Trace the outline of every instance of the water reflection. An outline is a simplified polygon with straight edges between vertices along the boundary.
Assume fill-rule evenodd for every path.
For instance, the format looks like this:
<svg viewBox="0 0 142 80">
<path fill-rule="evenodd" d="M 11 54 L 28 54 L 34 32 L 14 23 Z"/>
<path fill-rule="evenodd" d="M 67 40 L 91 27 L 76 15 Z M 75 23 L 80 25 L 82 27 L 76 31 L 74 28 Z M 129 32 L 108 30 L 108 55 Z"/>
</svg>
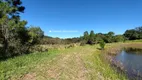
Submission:
<svg viewBox="0 0 142 80">
<path fill-rule="evenodd" d="M 127 70 L 129 74 L 135 74 L 133 73 L 138 74 L 142 74 L 142 54 L 137 54 L 133 52 L 130 52 L 122 51 L 120 55 L 119 53 L 115 58 L 116 60 L 121 62 L 123 65 L 125 69 L 126 70 Z"/>
</svg>

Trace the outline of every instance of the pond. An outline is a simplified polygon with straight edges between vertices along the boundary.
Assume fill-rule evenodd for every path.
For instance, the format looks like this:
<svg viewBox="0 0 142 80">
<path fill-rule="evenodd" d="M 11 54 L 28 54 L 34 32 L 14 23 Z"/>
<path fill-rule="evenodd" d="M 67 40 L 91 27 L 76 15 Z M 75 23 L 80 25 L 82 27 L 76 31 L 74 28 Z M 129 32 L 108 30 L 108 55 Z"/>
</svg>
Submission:
<svg viewBox="0 0 142 80">
<path fill-rule="evenodd" d="M 141 77 L 142 77 L 142 54 L 137 54 L 134 52 L 127 52 L 123 50 L 122 52 L 115 57 L 115 60 L 120 62 L 123 66 L 127 73 L 129 77 L 138 77 L 136 78 Z"/>
</svg>

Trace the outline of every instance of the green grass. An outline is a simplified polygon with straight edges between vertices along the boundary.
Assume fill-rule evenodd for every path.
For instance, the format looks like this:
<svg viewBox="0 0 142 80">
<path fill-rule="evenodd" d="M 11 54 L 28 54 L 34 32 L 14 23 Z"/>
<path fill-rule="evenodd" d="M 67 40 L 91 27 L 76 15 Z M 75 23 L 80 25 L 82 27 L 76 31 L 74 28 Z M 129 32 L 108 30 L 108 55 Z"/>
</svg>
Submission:
<svg viewBox="0 0 142 80">
<path fill-rule="evenodd" d="M 25 55 L 9 59 L 5 61 L 1 61 L 0 64 L 0 80 L 6 80 L 10 78 L 14 78 L 16 79 L 18 77 L 22 76 L 22 75 L 27 73 L 31 71 L 32 71 L 32 69 L 37 65 L 41 65 L 39 64 L 43 62 L 41 61 L 49 60 L 56 56 L 57 54 L 58 56 L 58 51 L 56 50 L 52 51 L 50 51 L 47 53 L 48 52 L 40 53 L 34 53 L 27 55 Z"/>
<path fill-rule="evenodd" d="M 129 40 L 125 41 L 128 43 L 129 41 L 130 43 L 133 42 L 142 42 L 142 39 L 138 40 Z"/>
<path fill-rule="evenodd" d="M 127 79 L 125 75 L 117 73 L 114 69 L 111 68 L 107 61 L 104 61 L 102 58 L 104 57 L 101 57 L 103 53 L 100 52 L 102 51 L 96 50 L 95 52 L 87 56 L 86 55 L 84 60 L 87 62 L 93 62 L 91 63 L 87 63 L 86 66 L 88 69 L 92 69 L 91 73 L 90 74 L 90 79 L 88 80 L 126 80 Z M 110 47 L 110 44 L 109 44 L 105 47 Z M 116 44 L 111 44 L 111 46 L 114 45 Z M 97 45 L 96 47 L 98 47 Z"/>
<path fill-rule="evenodd" d="M 91 45 L 87 45 L 85 46 L 80 46 L 67 49 L 63 50 L 49 50 L 49 52 L 38 53 L 34 53 L 27 55 L 17 57 L 9 59 L 5 61 L 1 61 L 0 64 L 0 80 L 8 80 L 6 79 L 15 80 L 26 80 L 31 78 L 35 80 L 57 80 L 55 79 L 62 80 L 124 80 L 127 78 L 123 75 L 119 74 L 114 70 L 112 69 L 108 63 L 103 61 L 101 57 L 100 58 L 101 51 L 96 48 L 99 48 L 99 45 L 89 46 Z M 108 44 L 107 47 L 115 45 L 113 44 Z"/>
</svg>

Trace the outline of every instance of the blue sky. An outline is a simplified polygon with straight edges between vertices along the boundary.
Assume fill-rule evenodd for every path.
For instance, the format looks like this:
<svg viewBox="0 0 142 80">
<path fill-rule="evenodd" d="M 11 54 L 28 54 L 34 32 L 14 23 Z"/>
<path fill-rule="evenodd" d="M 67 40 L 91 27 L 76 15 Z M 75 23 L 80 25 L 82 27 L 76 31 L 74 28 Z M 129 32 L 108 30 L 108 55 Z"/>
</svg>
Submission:
<svg viewBox="0 0 142 80">
<path fill-rule="evenodd" d="M 44 31 L 45 35 L 56 37 L 64 38 L 73 37 L 78 37 L 82 35 L 84 31 L 87 31 L 94 30 L 95 33 L 101 32 L 104 33 L 111 31 L 115 32 L 117 34 L 123 34 L 127 28 L 128 29 L 135 28 L 135 27 L 142 26 L 142 4 L 141 6 L 142 0 L 21 0 L 23 1 L 23 5 L 27 8 L 26 9 L 24 14 L 21 14 L 21 19 L 26 20 L 28 21 L 28 25 L 40 26 L 43 31 Z"/>
</svg>

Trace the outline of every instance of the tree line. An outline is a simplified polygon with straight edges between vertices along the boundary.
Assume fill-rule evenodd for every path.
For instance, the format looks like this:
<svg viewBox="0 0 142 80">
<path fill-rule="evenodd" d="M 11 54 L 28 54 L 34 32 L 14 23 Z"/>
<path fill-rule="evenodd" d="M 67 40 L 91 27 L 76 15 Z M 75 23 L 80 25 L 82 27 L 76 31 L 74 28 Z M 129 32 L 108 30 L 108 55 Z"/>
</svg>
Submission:
<svg viewBox="0 0 142 80">
<path fill-rule="evenodd" d="M 95 44 L 99 43 L 103 41 L 106 43 L 121 42 L 125 42 L 127 40 L 131 40 L 142 39 L 142 27 L 140 26 L 141 27 L 137 27 L 134 29 L 126 30 L 124 33 L 124 34 L 117 35 L 113 32 L 111 31 L 107 33 L 94 33 L 94 32 L 92 29 L 90 32 L 86 31 L 82 34 L 84 35 L 80 37 L 71 38 L 63 39 L 57 38 L 59 37 L 53 38 L 54 37 L 45 36 L 40 42 L 40 44 L 68 44 L 75 43 L 90 44 Z"/>
<path fill-rule="evenodd" d="M 85 31 L 83 36 L 81 37 L 84 43 L 89 44 L 95 44 L 99 43 L 103 41 L 106 43 L 119 42 L 121 42 L 125 40 L 124 36 L 122 35 L 115 35 L 115 33 L 111 31 L 105 34 L 103 33 L 97 33 L 95 34 L 93 30 L 92 31 L 91 30 L 89 34 L 88 31 Z"/>
<path fill-rule="evenodd" d="M 40 40 L 39 44 L 43 44 L 41 45 L 48 44 L 53 44 L 51 45 L 58 44 L 69 44 L 74 43 L 78 43 L 82 40 L 78 37 L 70 38 L 62 39 L 58 37 L 53 38 L 53 37 L 48 36 L 44 36 L 43 39 Z"/>
<path fill-rule="evenodd" d="M 22 4 L 21 0 L 0 0 L 0 58 L 5 58 L 19 55 L 26 54 L 27 54 L 30 47 L 31 46 L 37 43 L 39 39 L 43 37 L 44 36 L 44 32 L 39 28 L 41 27 L 31 26 L 29 27 L 25 25 L 29 22 L 20 19 L 20 14 L 23 13 L 24 13 L 25 8 Z"/>
<path fill-rule="evenodd" d="M 142 26 L 138 27 L 137 27 L 134 29 L 127 30 L 123 33 L 125 34 L 119 35 L 115 35 L 115 33 L 111 31 L 107 33 L 103 34 L 105 33 L 97 33 L 95 34 L 93 30 L 91 32 L 90 30 L 90 34 L 88 31 L 85 31 L 82 37 L 81 37 L 83 42 L 85 42 L 87 44 L 94 44 L 99 43 L 103 41 L 106 43 L 119 42 L 123 42 L 127 40 L 133 40 L 142 39 Z"/>
</svg>

